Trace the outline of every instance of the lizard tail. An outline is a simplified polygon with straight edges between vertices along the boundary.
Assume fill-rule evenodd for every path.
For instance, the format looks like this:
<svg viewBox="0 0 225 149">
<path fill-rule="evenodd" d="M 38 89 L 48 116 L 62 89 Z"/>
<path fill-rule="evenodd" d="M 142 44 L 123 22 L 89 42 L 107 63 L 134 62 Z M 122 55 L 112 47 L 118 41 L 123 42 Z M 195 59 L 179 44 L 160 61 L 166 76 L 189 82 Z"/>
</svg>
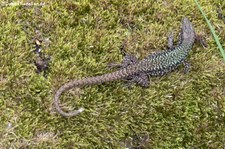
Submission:
<svg viewBox="0 0 225 149">
<path fill-rule="evenodd" d="M 54 98 L 54 104 L 56 108 L 57 111 L 63 116 L 69 117 L 78 115 L 80 113 L 85 109 L 81 108 L 77 110 L 68 112 L 63 111 L 60 107 L 60 101 L 59 99 L 62 93 L 66 91 L 75 87 L 81 87 L 85 86 L 90 85 L 100 84 L 104 82 L 108 82 L 121 79 L 136 73 L 137 70 L 135 66 L 133 65 L 132 65 L 114 72 L 92 77 L 85 78 L 71 81 L 61 86 L 56 92 Z"/>
</svg>

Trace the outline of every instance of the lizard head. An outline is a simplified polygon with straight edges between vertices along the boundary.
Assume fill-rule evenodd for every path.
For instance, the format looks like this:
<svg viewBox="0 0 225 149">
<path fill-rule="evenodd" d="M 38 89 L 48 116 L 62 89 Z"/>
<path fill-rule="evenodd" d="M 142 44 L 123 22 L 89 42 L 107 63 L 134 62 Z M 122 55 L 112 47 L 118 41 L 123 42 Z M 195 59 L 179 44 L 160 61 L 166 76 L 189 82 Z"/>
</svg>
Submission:
<svg viewBox="0 0 225 149">
<path fill-rule="evenodd" d="M 194 29 L 191 22 L 190 22 L 188 18 L 184 17 L 182 21 L 182 27 L 181 28 L 182 32 L 182 36 L 183 40 L 194 39 L 195 33 Z"/>
</svg>

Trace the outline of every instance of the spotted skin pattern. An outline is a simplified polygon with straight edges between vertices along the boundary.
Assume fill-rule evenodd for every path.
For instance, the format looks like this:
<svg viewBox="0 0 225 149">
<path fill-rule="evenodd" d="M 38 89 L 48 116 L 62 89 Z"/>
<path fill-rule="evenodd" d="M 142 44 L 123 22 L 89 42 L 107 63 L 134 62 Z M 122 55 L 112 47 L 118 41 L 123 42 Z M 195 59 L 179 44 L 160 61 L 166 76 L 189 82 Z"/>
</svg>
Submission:
<svg viewBox="0 0 225 149">
<path fill-rule="evenodd" d="M 195 39 L 195 32 L 191 22 L 185 17 L 182 21 L 180 36 L 180 40 L 177 46 L 173 46 L 172 42 L 173 42 L 172 36 L 170 36 L 169 41 L 169 49 L 167 50 L 152 54 L 140 61 L 134 56 L 129 54 L 125 54 L 125 57 L 122 64 L 113 65 L 111 66 L 119 68 L 118 70 L 113 72 L 97 76 L 80 79 L 74 80 L 67 83 L 61 86 L 56 92 L 54 98 L 54 104 L 58 112 L 63 116 L 69 117 L 78 115 L 80 113 L 85 109 L 81 108 L 75 111 L 67 112 L 63 111 L 60 106 L 60 102 L 59 99 L 62 93 L 72 88 L 77 87 L 83 87 L 89 85 L 101 84 L 102 83 L 107 82 L 124 79 L 129 81 L 133 83 L 136 83 L 144 87 L 149 87 L 149 77 L 162 76 L 172 71 L 182 64 L 185 66 L 185 72 L 189 71 L 189 65 L 186 60 L 187 57 L 194 43 Z"/>
</svg>

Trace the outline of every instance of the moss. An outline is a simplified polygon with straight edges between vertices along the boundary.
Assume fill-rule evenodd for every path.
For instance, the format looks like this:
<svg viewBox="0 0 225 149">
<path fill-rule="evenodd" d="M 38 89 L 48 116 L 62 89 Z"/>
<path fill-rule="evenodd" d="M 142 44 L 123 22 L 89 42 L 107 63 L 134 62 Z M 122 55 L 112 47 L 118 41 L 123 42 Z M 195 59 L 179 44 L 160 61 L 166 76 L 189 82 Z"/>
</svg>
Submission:
<svg viewBox="0 0 225 149">
<path fill-rule="evenodd" d="M 123 148 L 127 147 L 160 148 L 224 148 L 225 128 L 224 124 L 225 114 L 225 79 L 224 75 L 225 65 L 205 22 L 193 1 L 189 0 L 179 1 L 143 1 L 128 0 L 130 1 L 87 0 L 83 1 L 52 2 L 46 1 L 44 6 L 0 6 L 0 53 L 1 57 L 0 62 L 0 138 L 0 148 Z M 165 49 L 167 45 L 167 36 L 170 31 L 174 31 L 176 39 L 180 28 L 181 19 L 184 15 L 191 19 L 197 32 L 203 34 L 207 41 L 209 47 L 205 49 L 198 45 L 195 45 L 188 59 L 192 65 L 191 71 L 187 74 L 183 74 L 183 67 L 161 78 L 151 78 L 151 86 L 146 89 L 136 86 L 130 89 L 126 88 L 121 81 L 115 82 L 69 91 L 62 99 L 69 109 L 83 107 L 87 109 L 77 117 L 67 118 L 62 117 L 56 113 L 52 104 L 54 93 L 59 86 L 72 79 L 86 77 L 110 72 L 105 65 L 111 62 L 118 62 L 123 60 L 119 50 L 124 43 L 127 51 L 136 55 L 141 58 L 153 52 Z M 201 1 L 202 7 L 214 25 L 217 33 L 223 42 L 225 35 L 224 21 L 217 18 L 217 7 L 225 8 L 224 1 Z M 41 73 L 37 75 L 34 63 L 35 58 L 34 49 L 36 39 L 42 41 L 42 52 L 51 57 L 50 68 L 45 76 Z"/>
</svg>

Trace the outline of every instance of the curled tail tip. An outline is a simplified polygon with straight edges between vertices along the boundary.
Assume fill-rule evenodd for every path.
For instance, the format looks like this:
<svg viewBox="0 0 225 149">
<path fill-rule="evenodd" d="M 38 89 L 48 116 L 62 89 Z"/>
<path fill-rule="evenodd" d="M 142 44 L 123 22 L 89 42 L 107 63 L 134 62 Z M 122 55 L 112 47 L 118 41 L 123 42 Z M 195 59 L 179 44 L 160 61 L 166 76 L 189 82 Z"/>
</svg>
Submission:
<svg viewBox="0 0 225 149">
<path fill-rule="evenodd" d="M 77 110 L 79 113 L 83 112 L 84 110 L 85 109 L 81 107 L 81 108 Z"/>
<path fill-rule="evenodd" d="M 55 107 L 58 113 L 62 115 L 62 116 L 69 117 L 75 116 L 79 114 L 84 111 L 84 108 L 82 107 L 77 110 L 68 112 L 63 111 L 60 106 L 59 98 L 62 92 L 58 91 L 55 95 L 54 102 Z"/>
<path fill-rule="evenodd" d="M 57 109 L 57 110 L 59 113 L 60 114 L 63 116 L 67 117 L 71 117 L 79 115 L 80 113 L 84 111 L 84 108 L 80 108 L 80 109 L 74 111 L 68 112 L 66 112 L 61 109 Z"/>
</svg>

